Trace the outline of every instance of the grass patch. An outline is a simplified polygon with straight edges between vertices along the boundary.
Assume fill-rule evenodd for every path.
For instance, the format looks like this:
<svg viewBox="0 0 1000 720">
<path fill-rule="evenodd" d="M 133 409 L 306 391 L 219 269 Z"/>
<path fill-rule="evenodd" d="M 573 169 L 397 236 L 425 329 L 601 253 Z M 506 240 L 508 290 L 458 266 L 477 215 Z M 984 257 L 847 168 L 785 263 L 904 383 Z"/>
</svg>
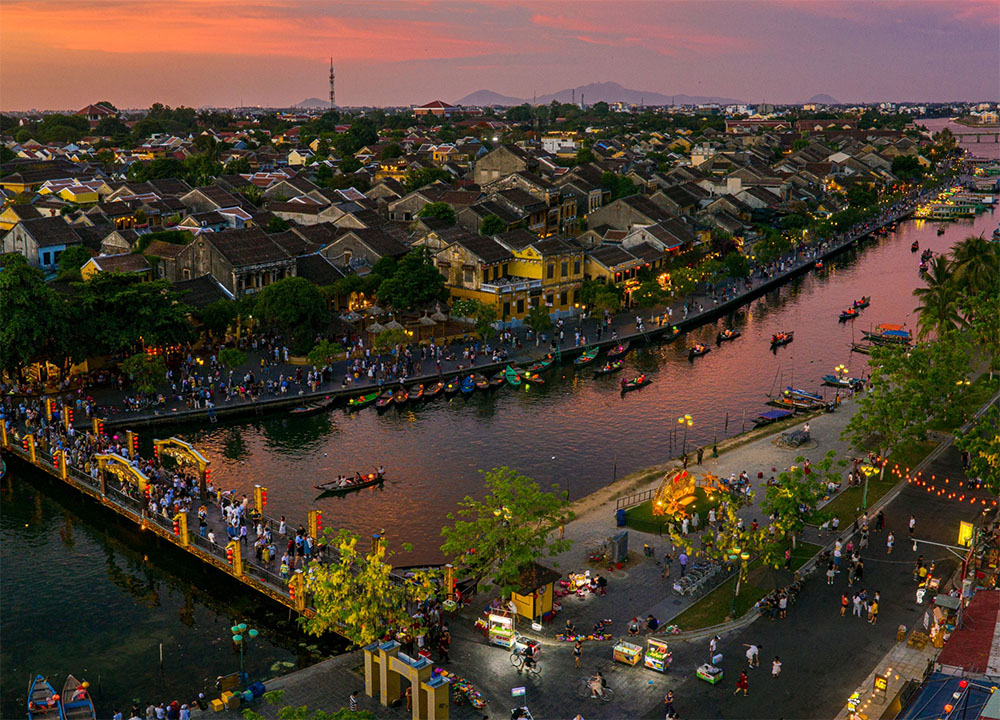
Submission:
<svg viewBox="0 0 1000 720">
<path fill-rule="evenodd" d="M 641 532 L 662 534 L 669 522 L 676 522 L 679 526 L 680 520 L 671 515 L 652 515 L 652 499 L 626 510 L 625 517 L 626 526 Z M 695 501 L 688 506 L 690 513 L 697 512 L 701 521 L 700 528 L 707 524 L 707 514 L 710 508 L 718 507 L 721 501 L 718 493 L 714 493 L 710 498 L 703 488 L 695 488 Z"/>
<path fill-rule="evenodd" d="M 928 426 L 930 430 L 946 432 L 953 432 L 975 414 L 979 409 L 1000 387 L 1000 375 L 995 375 L 991 383 L 988 373 L 979 376 L 971 385 L 967 396 L 960 405 L 961 409 L 960 419 L 954 420 L 943 418 L 935 418 Z"/>
<path fill-rule="evenodd" d="M 733 598 L 735 578 L 731 578 L 669 622 L 679 626 L 682 631 L 696 630 L 721 624 L 729 617 L 733 608 Z M 734 618 L 740 618 L 771 590 L 767 586 L 759 587 L 749 580 L 744 580 L 740 587 L 740 595 L 736 598 Z M 820 551 L 820 546 L 808 543 L 799 543 L 791 555 L 791 567 L 794 572 Z M 762 564 L 758 561 L 750 564 L 747 575 Z"/>
</svg>

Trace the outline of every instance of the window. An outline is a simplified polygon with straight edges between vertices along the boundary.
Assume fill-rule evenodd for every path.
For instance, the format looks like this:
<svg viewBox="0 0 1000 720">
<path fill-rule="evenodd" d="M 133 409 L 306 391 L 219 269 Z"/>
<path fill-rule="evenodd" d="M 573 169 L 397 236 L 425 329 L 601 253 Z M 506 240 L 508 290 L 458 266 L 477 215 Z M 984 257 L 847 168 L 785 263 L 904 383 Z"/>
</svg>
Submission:
<svg viewBox="0 0 1000 720">
<path fill-rule="evenodd" d="M 546 275 L 547 279 L 554 279 L 554 273 L 555 267 L 553 263 L 548 263 L 547 268 Z"/>
<path fill-rule="evenodd" d="M 568 275 L 568 262 L 564 260 L 561 264 L 561 274 L 560 276 L 564 278 Z"/>
<path fill-rule="evenodd" d="M 517 310 L 516 311 L 518 315 L 523 314 L 524 312 L 524 299 L 522 298 L 517 300 L 516 306 Z"/>
<path fill-rule="evenodd" d="M 504 263 L 502 267 L 502 272 L 505 277 L 508 273 L 508 264 Z"/>
<path fill-rule="evenodd" d="M 182 271 L 182 277 L 185 281 L 191 279 L 191 270 L 188 268 L 184 268 Z M 238 290 L 241 286 L 243 281 L 238 281 Z"/>
<path fill-rule="evenodd" d="M 467 268 L 463 270 L 463 282 L 466 284 L 470 284 L 474 282 L 474 270 Z"/>
<path fill-rule="evenodd" d="M 538 308 L 540 303 L 540 296 L 535 296 L 531 298 L 531 307 L 534 308 Z"/>
<path fill-rule="evenodd" d="M 352 256 L 352 250 L 344 250 L 343 256 L 344 258 L 344 262 L 345 266 L 349 266 L 351 262 Z"/>
<path fill-rule="evenodd" d="M 567 305 L 567 302 L 568 296 L 566 291 L 564 291 L 560 293 L 560 307 L 563 307 Z"/>
<path fill-rule="evenodd" d="M 579 258 L 574 260 L 573 271 L 573 275 L 579 275 L 581 271 L 581 263 Z"/>
<path fill-rule="evenodd" d="M 553 294 L 547 294 L 545 297 L 545 301 L 547 306 L 553 306 L 554 302 L 554 298 Z"/>
<path fill-rule="evenodd" d="M 50 254 L 48 251 L 42 253 L 41 259 L 41 263 L 44 267 L 51 263 Z"/>
<path fill-rule="evenodd" d="M 511 307 L 509 301 L 503 303 L 502 319 L 507 319 L 510 315 L 510 311 Z"/>
</svg>

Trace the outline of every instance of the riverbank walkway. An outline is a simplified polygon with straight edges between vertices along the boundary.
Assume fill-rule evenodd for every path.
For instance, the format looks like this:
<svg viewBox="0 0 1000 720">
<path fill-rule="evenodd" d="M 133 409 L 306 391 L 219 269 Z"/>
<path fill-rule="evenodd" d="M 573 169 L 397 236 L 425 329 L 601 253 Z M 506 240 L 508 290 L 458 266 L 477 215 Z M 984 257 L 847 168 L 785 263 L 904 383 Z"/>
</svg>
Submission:
<svg viewBox="0 0 1000 720">
<path fill-rule="evenodd" d="M 610 328 L 598 317 L 572 317 L 564 319 L 563 338 L 558 345 L 564 360 L 572 359 L 588 346 L 608 347 L 621 342 L 643 343 L 659 341 L 673 326 L 685 332 L 732 312 L 756 298 L 815 268 L 817 262 L 832 258 L 864 238 L 909 216 L 922 197 L 915 195 L 886 209 L 880 217 L 864 223 L 848 232 L 813 246 L 805 246 L 776 261 L 770 269 L 756 268 L 747 280 L 725 280 L 712 287 L 705 287 L 670 306 L 624 310 L 614 316 Z M 219 418 L 287 412 L 298 406 L 356 396 L 383 387 L 364 376 L 345 384 L 348 362 L 343 360 L 335 363 L 317 389 L 310 390 L 304 379 L 296 382 L 296 375 L 304 376 L 308 368 L 288 363 L 270 364 L 267 376 L 274 381 L 283 376 L 291 385 L 285 394 L 266 395 L 254 399 L 235 397 L 227 401 L 220 401 L 216 391 L 211 409 L 192 407 L 190 399 L 179 398 L 166 383 L 157 390 L 167 398 L 164 406 L 133 412 L 124 410 L 126 391 L 111 387 L 95 387 L 58 394 L 57 402 L 74 403 L 81 395 L 93 397 L 108 427 L 134 428 L 195 422 L 214 422 Z M 540 337 L 529 338 L 527 328 L 515 328 L 513 342 L 502 346 L 509 356 L 504 362 L 494 363 L 480 353 L 480 362 L 473 366 L 463 355 L 463 350 L 481 342 L 471 337 L 466 341 L 453 343 L 447 351 L 454 359 L 441 361 L 441 372 L 423 372 L 407 379 L 406 385 L 429 384 L 439 379 L 471 372 L 479 372 L 487 375 L 500 371 L 508 364 L 524 364 L 540 357 L 549 351 L 548 343 L 559 336 L 559 331 L 549 332 L 544 343 Z M 233 372 L 233 378 L 241 378 L 248 372 L 260 375 L 260 354 L 249 351 L 247 363 Z M 77 425 L 90 424 L 81 411 L 76 418 Z M 604 325 L 601 340 L 597 342 L 597 325 Z M 422 367 L 434 366 L 434 361 L 425 360 Z M 386 383 L 384 387 L 394 387 L 398 383 Z M 503 345 L 493 340 L 493 348 Z M 575 343 L 578 332 L 581 340 Z"/>
</svg>

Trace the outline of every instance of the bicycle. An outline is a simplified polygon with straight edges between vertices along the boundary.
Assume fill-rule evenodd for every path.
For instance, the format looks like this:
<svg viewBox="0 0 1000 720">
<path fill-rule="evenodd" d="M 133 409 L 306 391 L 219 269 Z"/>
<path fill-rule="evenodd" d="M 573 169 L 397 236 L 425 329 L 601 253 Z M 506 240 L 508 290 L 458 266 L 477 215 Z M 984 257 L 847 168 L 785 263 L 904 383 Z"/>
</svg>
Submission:
<svg viewBox="0 0 1000 720">
<path fill-rule="evenodd" d="M 512 666 L 520 673 L 524 672 L 531 676 L 540 677 L 540 666 L 536 658 L 532 658 L 530 666 L 527 661 L 529 659 L 522 653 L 514 649 L 510 654 L 509 659 Z"/>
<path fill-rule="evenodd" d="M 591 678 L 587 677 L 582 677 L 577 686 L 577 695 L 582 698 L 594 697 L 594 694 L 590 685 Z M 614 696 L 614 690 L 605 684 L 603 687 L 603 694 L 596 696 L 605 702 L 610 702 Z"/>
</svg>

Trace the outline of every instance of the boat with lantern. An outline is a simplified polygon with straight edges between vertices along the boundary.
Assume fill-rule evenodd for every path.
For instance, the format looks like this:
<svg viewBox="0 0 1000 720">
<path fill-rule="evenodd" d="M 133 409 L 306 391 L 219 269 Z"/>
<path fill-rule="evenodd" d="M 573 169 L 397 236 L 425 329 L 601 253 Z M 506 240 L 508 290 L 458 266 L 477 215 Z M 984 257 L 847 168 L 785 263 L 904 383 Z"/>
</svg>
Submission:
<svg viewBox="0 0 1000 720">
<path fill-rule="evenodd" d="M 719 346 L 724 342 L 731 341 L 741 336 L 741 331 L 726 328 L 718 333 L 716 337 L 716 342 Z"/>
<path fill-rule="evenodd" d="M 588 364 L 594 361 L 601 350 L 598 348 L 590 348 L 584 350 L 582 354 L 573 360 L 575 366 L 580 367 Z"/>
<path fill-rule="evenodd" d="M 628 392 L 640 389 L 650 384 L 653 381 L 644 374 L 627 381 L 623 380 L 621 382 L 621 392 L 623 395 Z"/>
<path fill-rule="evenodd" d="M 693 360 L 695 358 L 706 354 L 711 351 L 711 346 L 703 343 L 699 343 L 689 348 L 689 359 Z"/>
<path fill-rule="evenodd" d="M 512 366 L 508 365 L 503 372 L 504 378 L 509 385 L 516 387 L 520 386 L 522 381 L 520 376 Z"/>
<path fill-rule="evenodd" d="M 624 343 L 620 343 L 617 345 L 610 348 L 607 353 L 607 358 L 611 360 L 621 357 L 630 349 L 630 341 L 625 341 Z"/>
<path fill-rule="evenodd" d="M 27 711 L 28 720 L 60 720 L 62 716 L 61 699 L 49 681 L 43 675 L 36 675 L 29 684 Z"/>
<path fill-rule="evenodd" d="M 394 394 L 395 394 L 394 390 L 389 389 L 382 392 L 377 399 L 375 404 L 378 411 L 383 411 L 393 402 Z"/>
<path fill-rule="evenodd" d="M 602 366 L 594 369 L 595 376 L 608 375 L 620 371 L 623 367 L 623 360 L 617 360 L 615 361 L 606 363 Z"/>
<path fill-rule="evenodd" d="M 397 391 L 393 397 L 393 401 L 397 406 L 401 406 L 406 404 L 410 400 L 410 395 L 409 390 L 401 386 Z"/>
<path fill-rule="evenodd" d="M 844 310 L 840 313 L 839 320 L 841 322 L 845 322 L 856 318 L 860 314 L 858 310 L 854 308 L 851 308 Z"/>
<path fill-rule="evenodd" d="M 864 380 L 860 378 L 828 374 L 823 376 L 823 384 L 831 387 L 844 388 L 858 388 L 864 386 Z"/>
<path fill-rule="evenodd" d="M 527 383 L 531 383 L 541 385 L 545 384 L 545 381 L 540 374 L 532 372 L 529 370 L 519 370 L 518 373 L 522 380 Z"/>
<path fill-rule="evenodd" d="M 871 300 L 871 296 L 863 296 L 858 300 L 853 301 L 853 308 L 859 310 L 869 307 Z"/>
<path fill-rule="evenodd" d="M 772 349 L 789 344 L 794 338 L 794 331 L 789 331 L 785 332 L 780 332 L 772 335 L 770 343 Z"/>
<path fill-rule="evenodd" d="M 784 392 L 785 396 L 797 397 L 817 401 L 823 401 L 823 398 L 820 394 L 789 386 Z"/>
<path fill-rule="evenodd" d="M 333 405 L 336 399 L 329 396 L 323 399 L 305 403 L 295 407 L 289 411 L 289 414 L 295 416 L 305 416 L 318 414 L 327 410 Z"/>
<path fill-rule="evenodd" d="M 455 378 L 451 378 L 445 383 L 444 392 L 445 396 L 453 396 L 459 392 L 460 388 L 460 381 Z"/>
<path fill-rule="evenodd" d="M 910 247 L 911 252 L 917 252 L 919 249 L 919 242 L 918 240 L 914 240 L 911 244 L 911 249 Z"/>
<path fill-rule="evenodd" d="M 374 403 L 378 398 L 378 392 L 373 392 L 353 397 L 348 400 L 347 407 L 350 410 L 356 410 Z"/>
<path fill-rule="evenodd" d="M 445 383 L 441 381 L 437 381 L 431 385 L 426 387 L 423 394 L 424 399 L 432 399 L 443 393 L 445 387 Z"/>
<path fill-rule="evenodd" d="M 380 486 L 384 484 L 385 478 L 384 474 L 372 472 L 364 475 L 357 473 L 353 477 L 347 476 L 341 481 L 336 480 L 325 483 L 318 484 L 314 486 L 317 490 L 323 491 L 321 497 L 326 497 L 342 495 L 376 485 Z"/>
<path fill-rule="evenodd" d="M 533 372 L 541 372 L 547 370 L 555 362 L 555 356 L 551 353 L 549 353 L 538 360 L 530 364 L 527 368 Z"/>
<path fill-rule="evenodd" d="M 89 683 L 80 681 L 71 674 L 66 677 L 61 698 L 64 720 L 96 720 L 96 711 L 89 692 Z"/>
<path fill-rule="evenodd" d="M 422 384 L 418 384 L 408 389 L 409 395 L 409 402 L 415 402 L 423 399 L 425 391 L 425 386 Z"/>
<path fill-rule="evenodd" d="M 505 384 L 506 380 L 504 371 L 499 371 L 491 376 L 488 381 L 489 390 L 497 390 Z"/>
<path fill-rule="evenodd" d="M 904 325 L 892 324 L 881 324 L 871 331 L 864 331 L 863 335 L 865 339 L 872 343 L 879 344 L 910 344 L 912 337 L 910 332 L 904 329 Z"/>
<path fill-rule="evenodd" d="M 476 389 L 479 390 L 485 391 L 489 389 L 489 380 L 485 376 L 480 373 L 476 373 L 473 375 L 473 379 Z"/>
<path fill-rule="evenodd" d="M 473 375 L 468 375 L 463 378 L 460 387 L 461 393 L 465 396 L 471 395 L 475 389 L 475 381 Z"/>
</svg>

